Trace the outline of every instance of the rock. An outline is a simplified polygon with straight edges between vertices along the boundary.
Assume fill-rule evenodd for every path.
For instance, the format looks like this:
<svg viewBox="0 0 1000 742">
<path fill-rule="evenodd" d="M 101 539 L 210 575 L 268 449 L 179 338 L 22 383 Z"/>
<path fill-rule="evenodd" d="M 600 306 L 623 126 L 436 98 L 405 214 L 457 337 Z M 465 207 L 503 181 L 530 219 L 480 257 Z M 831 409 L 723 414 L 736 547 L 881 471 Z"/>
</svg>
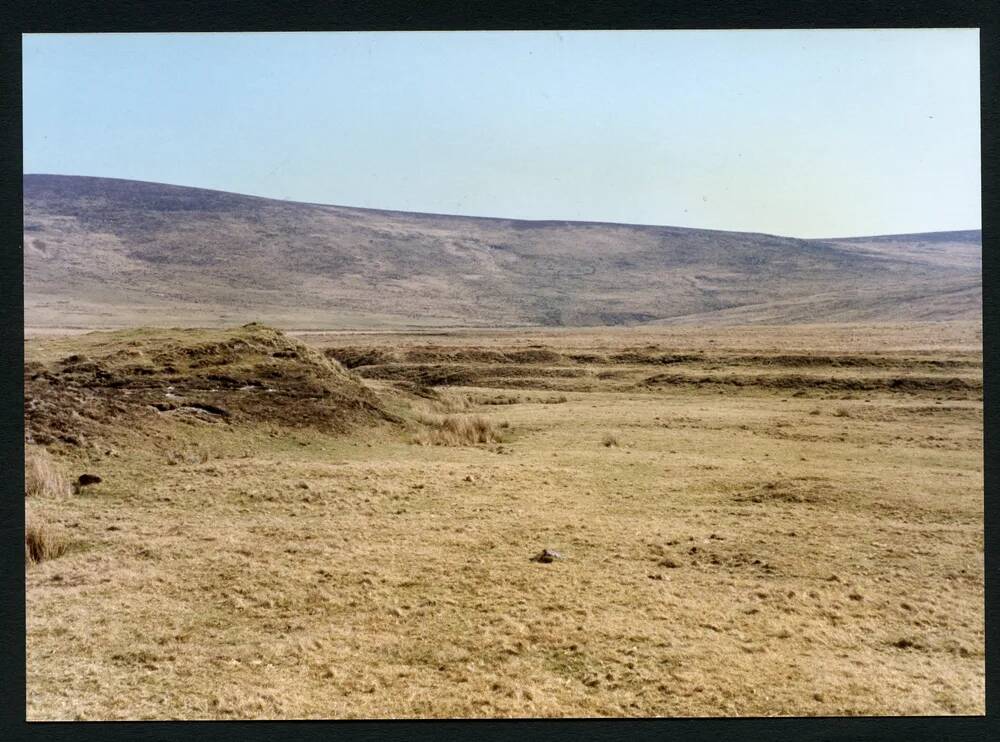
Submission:
<svg viewBox="0 0 1000 742">
<path fill-rule="evenodd" d="M 464 481 L 469 482 L 475 482 L 476 478 L 471 474 L 469 474 L 464 477 Z"/>
<path fill-rule="evenodd" d="M 563 558 L 561 554 L 555 551 L 546 548 L 542 550 L 543 551 L 531 559 L 533 561 L 543 563 L 550 563 L 558 559 L 562 559 Z"/>
<path fill-rule="evenodd" d="M 309 484 L 305 482 L 299 482 L 297 486 L 301 489 L 305 490 L 309 490 L 310 488 Z"/>
<path fill-rule="evenodd" d="M 82 487 L 102 482 L 102 478 L 100 476 L 93 474 L 85 473 L 78 476 L 77 484 Z"/>
<path fill-rule="evenodd" d="M 681 565 L 676 561 L 668 557 L 661 561 L 659 565 L 666 568 L 679 568 Z"/>
</svg>

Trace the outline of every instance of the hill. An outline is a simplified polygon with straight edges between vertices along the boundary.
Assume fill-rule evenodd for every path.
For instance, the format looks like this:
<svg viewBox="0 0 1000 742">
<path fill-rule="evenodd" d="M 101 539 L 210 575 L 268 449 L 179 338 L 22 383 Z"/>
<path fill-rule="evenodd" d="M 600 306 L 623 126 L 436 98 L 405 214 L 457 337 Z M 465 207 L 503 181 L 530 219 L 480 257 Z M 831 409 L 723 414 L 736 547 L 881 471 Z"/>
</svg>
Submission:
<svg viewBox="0 0 1000 742">
<path fill-rule="evenodd" d="M 685 228 L 584 222 L 536 221 L 410 213 L 290 202 L 180 186 L 81 176 L 25 175 L 24 180 L 24 260 L 26 327 L 104 327 L 175 324 L 238 324 L 255 318 L 284 328 L 486 326 L 591 326 L 656 322 L 717 324 L 849 321 L 974 320 L 981 316 L 980 231 L 816 240 Z"/>
</svg>

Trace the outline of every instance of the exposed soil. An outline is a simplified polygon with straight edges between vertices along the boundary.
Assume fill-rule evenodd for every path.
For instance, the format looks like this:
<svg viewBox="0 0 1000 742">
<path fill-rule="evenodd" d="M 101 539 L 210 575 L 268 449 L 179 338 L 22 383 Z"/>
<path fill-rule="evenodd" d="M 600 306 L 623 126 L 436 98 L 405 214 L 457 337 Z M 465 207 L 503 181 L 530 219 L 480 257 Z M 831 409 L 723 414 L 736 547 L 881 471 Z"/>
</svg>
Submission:
<svg viewBox="0 0 1000 742">
<path fill-rule="evenodd" d="M 59 356 L 66 341 L 50 341 L 39 346 L 39 359 L 25 364 L 25 420 L 28 441 L 47 445 L 58 443 L 74 446 L 100 442 L 113 443 L 124 428 L 140 428 L 152 436 L 164 434 L 156 418 L 169 417 L 230 424 L 269 422 L 280 426 L 313 427 L 330 432 L 344 432 L 357 425 L 400 420 L 385 409 L 373 392 L 343 367 L 305 345 L 264 326 L 250 325 L 232 331 L 127 331 L 91 334 L 72 343 L 86 350 Z"/>
</svg>

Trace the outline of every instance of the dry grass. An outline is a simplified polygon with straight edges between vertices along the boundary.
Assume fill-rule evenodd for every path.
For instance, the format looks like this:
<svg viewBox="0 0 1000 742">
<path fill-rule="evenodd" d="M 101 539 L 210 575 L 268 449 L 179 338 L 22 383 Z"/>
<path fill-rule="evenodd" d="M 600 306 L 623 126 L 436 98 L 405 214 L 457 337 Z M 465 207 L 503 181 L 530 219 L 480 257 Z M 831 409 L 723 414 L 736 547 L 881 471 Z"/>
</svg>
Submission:
<svg viewBox="0 0 1000 742">
<path fill-rule="evenodd" d="M 45 449 L 41 446 L 27 445 L 25 451 L 25 482 L 24 493 L 26 497 L 55 497 L 69 494 L 71 490 L 69 483 Z"/>
<path fill-rule="evenodd" d="M 25 515 L 25 559 L 27 564 L 35 564 L 57 558 L 66 552 L 68 545 L 64 537 L 52 527 L 44 522 L 26 508 Z"/>
<path fill-rule="evenodd" d="M 490 396 L 480 395 L 470 395 L 468 399 L 473 404 L 492 406 L 493 405 L 509 405 L 522 403 L 522 398 L 518 395 L 494 395 Z"/>
<path fill-rule="evenodd" d="M 687 331 L 551 334 L 547 342 L 559 352 L 595 358 L 578 378 L 509 377 L 523 387 L 435 387 L 442 399 L 516 393 L 523 402 L 447 414 L 418 396 L 411 407 L 436 420 L 480 417 L 511 438 L 502 444 L 410 445 L 411 429 L 370 426 L 347 436 L 273 424 L 189 424 L 155 416 L 172 438 L 164 449 L 137 427 L 122 427 L 116 454 L 58 443 L 49 448 L 59 465 L 103 476 L 104 482 L 82 497 L 39 498 L 28 501 L 45 522 L 73 536 L 69 553 L 26 570 L 28 719 L 158 719 L 480 717 L 942 715 L 984 713 L 983 403 L 971 390 L 877 389 L 858 392 L 692 384 L 650 388 L 635 383 L 663 368 L 639 363 L 612 366 L 599 360 L 650 343 L 650 354 L 673 353 L 672 340 L 716 348 L 689 368 L 690 376 L 725 375 L 734 350 L 761 357 L 760 368 L 743 361 L 739 374 L 776 372 L 774 352 L 814 356 L 818 374 L 865 377 L 893 349 L 894 374 L 926 374 L 932 362 L 967 361 L 963 379 L 982 374 L 968 333 L 941 326 L 908 330 L 824 327 L 811 331 L 745 328 L 699 336 Z M 540 338 L 499 333 L 443 335 L 432 342 L 510 352 Z M 429 341 L 388 336 L 379 341 L 394 354 Z M 210 452 L 210 460 L 165 461 L 165 450 Z M 864 355 L 857 366 L 829 369 L 823 366 L 849 350 Z M 530 561 L 546 547 L 565 556 L 549 565 Z M 608 431 L 623 439 L 622 447 L 599 445 Z M 566 403 L 545 405 L 534 399 L 565 394 Z M 603 382 L 596 375 L 610 369 L 624 374 Z M 56 357 L 79 351 L 66 340 Z M 389 382 L 371 384 L 385 400 Z M 401 391 L 391 409 L 404 414 Z"/>
<path fill-rule="evenodd" d="M 412 441 L 420 445 L 449 446 L 467 446 L 502 442 L 509 425 L 503 422 L 498 423 L 479 415 L 449 415 L 441 417 L 422 416 L 419 421 L 423 427 L 413 436 Z"/>
<path fill-rule="evenodd" d="M 210 456 L 208 450 L 172 450 L 167 452 L 165 458 L 167 465 L 174 466 L 186 464 L 204 464 L 208 462 Z"/>
</svg>

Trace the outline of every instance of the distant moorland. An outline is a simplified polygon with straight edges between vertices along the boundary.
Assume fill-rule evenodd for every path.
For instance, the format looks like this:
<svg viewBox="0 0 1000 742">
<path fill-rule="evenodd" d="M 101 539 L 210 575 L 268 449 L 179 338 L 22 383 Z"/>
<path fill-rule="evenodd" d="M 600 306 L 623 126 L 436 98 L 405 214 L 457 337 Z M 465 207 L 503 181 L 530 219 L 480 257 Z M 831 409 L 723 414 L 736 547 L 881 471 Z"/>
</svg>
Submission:
<svg viewBox="0 0 1000 742">
<path fill-rule="evenodd" d="M 447 216 L 296 203 L 172 185 L 76 176 L 28 175 L 24 176 L 24 260 L 26 327 L 87 328 L 172 324 L 231 325 L 255 318 L 283 328 L 554 327 L 659 323 L 710 324 L 978 320 L 981 315 L 981 232 L 975 231 L 822 240 L 659 226 Z"/>
</svg>

